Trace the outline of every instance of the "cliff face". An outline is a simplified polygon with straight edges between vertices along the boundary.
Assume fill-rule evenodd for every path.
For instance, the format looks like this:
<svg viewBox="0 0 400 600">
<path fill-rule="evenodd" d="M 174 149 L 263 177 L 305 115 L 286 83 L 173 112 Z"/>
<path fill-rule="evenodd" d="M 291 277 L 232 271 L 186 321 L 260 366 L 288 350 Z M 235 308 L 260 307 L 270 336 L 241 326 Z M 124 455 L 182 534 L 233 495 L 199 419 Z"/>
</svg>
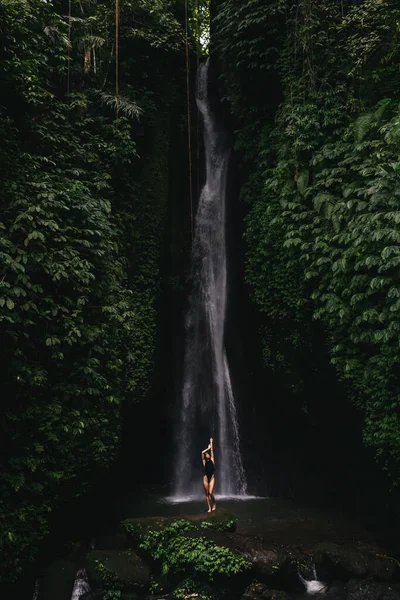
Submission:
<svg viewBox="0 0 400 600">
<path fill-rule="evenodd" d="M 60 507 L 81 497 L 93 484 L 103 478 L 120 453 L 122 440 L 130 439 L 133 407 L 145 404 L 160 364 L 158 349 L 165 248 L 171 210 L 180 211 L 180 195 L 186 193 L 187 171 L 179 174 L 183 188 L 172 188 L 171 181 L 186 158 L 179 139 L 185 126 L 185 50 L 182 11 L 172 3 L 123 6 L 119 14 L 118 66 L 116 70 L 115 9 L 106 2 L 83 2 L 68 15 L 68 3 L 39 1 L 3 3 L 0 9 L 3 60 L 0 69 L 2 83 L 0 173 L 2 187 L 0 241 L 2 252 L 0 307 L 2 331 L 0 354 L 4 374 L 0 429 L 4 450 L 1 457 L 2 537 L 4 581 L 18 577 L 26 564 L 31 564 L 49 530 L 49 515 Z M 164 23 L 162 40 L 159 34 L 160 20 Z"/>
<path fill-rule="evenodd" d="M 244 288 L 237 276 L 238 289 L 244 290 L 240 313 L 252 314 L 251 335 L 245 336 L 245 353 L 253 370 L 251 398 L 243 404 L 256 449 L 252 466 L 255 475 L 263 469 L 261 480 L 268 480 L 271 491 L 295 495 L 319 495 L 362 508 L 368 480 L 380 486 L 377 501 L 385 502 L 391 485 L 381 467 L 397 479 L 398 423 L 396 306 L 390 301 L 397 276 L 393 263 L 386 263 L 393 243 L 398 246 L 398 233 L 387 228 L 395 202 L 388 189 L 397 190 L 398 176 L 384 166 L 397 152 L 392 132 L 397 118 L 398 87 L 394 57 L 400 52 L 389 31 L 400 15 L 393 1 L 376 6 L 368 2 L 338 4 L 330 0 L 310 4 L 300 0 L 283 2 L 240 2 L 230 0 L 212 3 L 212 43 L 220 75 L 218 87 L 231 116 L 226 119 L 234 133 L 240 198 L 234 219 L 236 230 L 244 235 L 244 244 L 238 256 L 244 257 Z M 383 149 L 388 142 L 384 154 L 368 154 L 373 147 Z M 246 294 L 250 297 L 255 310 L 248 309 Z M 264 458 L 259 466 L 255 457 L 259 451 Z M 382 230 L 377 235 L 373 222 Z M 376 467 L 373 455 L 381 462 Z"/>
</svg>

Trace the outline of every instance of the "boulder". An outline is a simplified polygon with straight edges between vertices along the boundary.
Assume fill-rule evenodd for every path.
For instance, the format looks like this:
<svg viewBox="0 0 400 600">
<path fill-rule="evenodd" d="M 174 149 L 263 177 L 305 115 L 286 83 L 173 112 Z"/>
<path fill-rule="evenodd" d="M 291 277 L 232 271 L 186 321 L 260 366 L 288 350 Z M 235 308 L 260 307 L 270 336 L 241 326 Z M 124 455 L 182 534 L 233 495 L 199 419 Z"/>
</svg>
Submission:
<svg viewBox="0 0 400 600">
<path fill-rule="evenodd" d="M 298 574 L 299 568 L 303 568 L 309 561 L 309 557 L 301 553 L 299 550 L 291 548 L 271 547 L 260 539 L 252 536 L 247 536 L 236 534 L 230 537 L 230 547 L 241 555 L 252 564 L 254 576 L 258 581 L 266 583 L 273 588 L 284 588 L 289 590 L 302 592 L 304 589 L 299 579 Z"/>
<path fill-rule="evenodd" d="M 90 548 L 93 550 L 124 550 L 129 548 L 129 544 L 125 535 L 122 531 L 118 531 L 112 534 L 95 536 L 90 542 Z"/>
<path fill-rule="evenodd" d="M 249 585 L 241 599 L 242 600 L 290 600 L 290 596 L 286 592 L 282 590 L 273 590 L 269 589 L 266 585 L 258 582 L 256 582 Z"/>
<path fill-rule="evenodd" d="M 134 551 L 130 550 L 122 551 L 116 550 L 112 551 L 94 550 L 87 555 L 87 571 L 90 584 L 95 588 L 105 588 L 115 586 L 120 590 L 125 592 L 136 591 L 144 592 L 148 590 L 150 583 L 150 569 Z"/>
<path fill-rule="evenodd" d="M 343 582 L 337 581 L 333 581 L 329 587 L 324 597 L 324 600 L 344 600 L 345 596 L 345 585 Z"/>
<path fill-rule="evenodd" d="M 371 579 L 359 580 L 352 579 L 347 584 L 345 588 L 345 596 L 346 600 L 400 600 L 400 595 L 398 591 L 393 588 L 390 584 L 378 582 Z"/>
<path fill-rule="evenodd" d="M 268 591 L 268 587 L 264 584 L 257 582 L 249 585 L 241 599 L 242 600 L 259 600 L 264 597 L 263 594 Z"/>
<path fill-rule="evenodd" d="M 189 521 L 193 524 L 194 528 L 204 532 L 211 530 L 225 532 L 234 532 L 236 528 L 237 520 L 233 513 L 225 509 L 221 509 L 211 513 L 188 515 L 184 515 L 172 517 L 155 517 L 133 518 L 124 520 L 121 524 L 123 530 L 129 540 L 137 547 L 150 530 L 159 530 L 172 523 L 184 520 Z"/>
<path fill-rule="evenodd" d="M 313 558 L 319 578 L 330 580 L 334 579 L 347 580 L 353 577 L 365 577 L 367 574 L 367 569 L 366 562 L 363 555 L 347 547 L 331 542 L 324 542 L 316 545 L 313 551 Z"/>
<path fill-rule="evenodd" d="M 400 579 L 400 567 L 398 561 L 388 556 L 380 554 L 368 554 L 367 567 L 368 575 L 381 581 L 394 581 Z"/>
<path fill-rule="evenodd" d="M 38 600 L 53 600 L 57 597 L 57 600 L 70 600 L 71 597 L 77 569 L 75 564 L 69 561 L 60 559 L 53 562 L 47 568 L 39 582 L 39 595 Z"/>
<path fill-rule="evenodd" d="M 282 590 L 267 590 L 262 596 L 262 600 L 290 600 L 290 597 L 288 593 Z"/>
<path fill-rule="evenodd" d="M 359 578 L 372 577 L 382 581 L 392 581 L 399 577 L 400 570 L 397 561 L 387 556 L 368 550 L 361 551 L 329 542 L 326 542 L 315 545 L 313 552 L 313 559 L 317 569 L 318 575 L 321 579 L 331 579 L 348 580 L 355 577 Z"/>
</svg>

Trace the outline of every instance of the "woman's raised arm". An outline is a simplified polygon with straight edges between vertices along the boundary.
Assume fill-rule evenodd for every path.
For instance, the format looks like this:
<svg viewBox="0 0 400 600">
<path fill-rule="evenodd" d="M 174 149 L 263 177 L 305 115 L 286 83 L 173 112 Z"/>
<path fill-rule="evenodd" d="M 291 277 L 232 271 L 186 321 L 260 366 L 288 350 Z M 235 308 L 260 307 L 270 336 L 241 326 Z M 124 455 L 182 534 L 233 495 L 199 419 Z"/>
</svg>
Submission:
<svg viewBox="0 0 400 600">
<path fill-rule="evenodd" d="M 205 453 L 211 449 L 210 444 L 206 449 L 201 452 L 201 457 L 203 468 L 205 467 L 205 459 L 204 457 Z"/>
</svg>

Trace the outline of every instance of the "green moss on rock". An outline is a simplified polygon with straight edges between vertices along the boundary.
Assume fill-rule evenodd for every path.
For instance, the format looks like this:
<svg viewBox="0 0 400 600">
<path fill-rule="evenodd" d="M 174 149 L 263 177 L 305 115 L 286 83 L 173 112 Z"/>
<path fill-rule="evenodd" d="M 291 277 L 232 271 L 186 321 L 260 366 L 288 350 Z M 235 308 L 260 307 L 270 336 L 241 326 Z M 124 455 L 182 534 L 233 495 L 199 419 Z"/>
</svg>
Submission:
<svg viewBox="0 0 400 600">
<path fill-rule="evenodd" d="M 150 531 L 160 531 L 165 527 L 174 523 L 182 521 L 189 522 L 192 529 L 205 530 L 209 529 L 218 531 L 231 532 L 236 531 L 237 519 L 233 513 L 227 510 L 222 509 L 209 514 L 189 515 L 170 517 L 156 517 L 134 518 L 124 520 L 121 525 L 128 538 L 137 545 L 141 544 L 148 535 Z"/>
<path fill-rule="evenodd" d="M 215 600 L 216 597 L 214 592 L 209 585 L 197 582 L 190 579 L 186 579 L 176 586 L 172 593 L 173 600 L 186 600 L 188 597 L 192 600 Z"/>
<path fill-rule="evenodd" d="M 201 533 L 202 522 L 196 523 L 182 519 L 170 523 L 162 528 L 148 530 L 147 535 L 143 536 L 140 546 L 141 551 L 154 562 L 155 567 L 159 569 L 162 576 L 173 581 L 189 577 L 194 577 L 198 580 L 210 582 L 224 578 L 233 576 L 248 570 L 251 565 L 238 554 L 234 552 L 224 545 L 216 543 Z M 205 533 L 209 535 L 211 526 L 207 525 Z"/>
<path fill-rule="evenodd" d="M 147 591 L 150 583 L 150 569 L 136 553 L 132 550 L 122 551 L 106 551 L 96 550 L 88 554 L 87 561 L 87 568 L 89 580 L 95 588 L 108 589 L 114 589 L 126 592 L 133 591 Z"/>
</svg>

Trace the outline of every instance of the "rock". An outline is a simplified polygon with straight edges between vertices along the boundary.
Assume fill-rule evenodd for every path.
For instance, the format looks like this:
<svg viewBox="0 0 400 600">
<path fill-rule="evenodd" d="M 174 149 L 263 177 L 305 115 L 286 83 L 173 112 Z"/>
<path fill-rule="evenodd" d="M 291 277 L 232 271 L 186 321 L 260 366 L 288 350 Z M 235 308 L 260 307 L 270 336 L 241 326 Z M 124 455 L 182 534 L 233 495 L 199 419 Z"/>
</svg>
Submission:
<svg viewBox="0 0 400 600">
<path fill-rule="evenodd" d="M 400 570 L 399 563 L 394 559 L 384 555 L 374 554 L 376 555 L 369 555 L 368 558 L 367 567 L 368 575 L 381 581 L 392 581 L 400 579 Z"/>
<path fill-rule="evenodd" d="M 117 585 L 120 590 L 125 592 L 134 591 L 139 591 L 143 592 L 148 590 L 150 582 L 150 569 L 136 553 L 131 550 L 123 551 L 113 550 L 108 551 L 96 550 L 89 553 L 87 559 L 87 568 L 89 580 L 92 586 L 96 588 L 104 588 L 111 583 Z"/>
<path fill-rule="evenodd" d="M 227 510 L 223 509 L 211 513 L 188 515 L 184 515 L 172 517 L 155 517 L 133 518 L 124 520 L 121 524 L 122 528 L 129 540 L 133 542 L 136 546 L 140 543 L 150 530 L 159 530 L 168 525 L 174 522 L 184 520 L 190 521 L 198 529 L 205 532 L 209 529 L 217 531 L 228 532 L 234 532 L 236 528 L 237 520 L 234 514 Z"/>
<path fill-rule="evenodd" d="M 250 585 L 246 590 L 241 600 L 290 600 L 290 596 L 286 592 L 282 590 L 271 590 L 264 584 L 256 582 Z"/>
<path fill-rule="evenodd" d="M 267 584 L 273 588 L 284 588 L 289 590 L 302 592 L 304 589 L 298 577 L 299 564 L 303 565 L 309 562 L 309 557 L 304 555 L 299 551 L 294 549 L 286 549 L 269 547 L 261 540 L 250 536 L 246 536 L 235 534 L 230 537 L 231 548 L 237 552 L 252 564 L 254 576 L 259 581 Z"/>
<path fill-rule="evenodd" d="M 260 600 L 265 592 L 269 591 L 267 586 L 265 584 L 259 583 L 252 583 L 246 590 L 244 594 L 241 599 L 242 600 Z"/>
<path fill-rule="evenodd" d="M 400 594 L 393 587 L 386 583 L 377 582 L 371 579 L 361 580 L 351 579 L 345 587 L 346 600 L 400 600 Z"/>
<path fill-rule="evenodd" d="M 234 549 L 242 555 L 247 560 L 252 564 L 256 573 L 257 579 L 259 579 L 258 575 L 269 577 L 275 575 L 287 560 L 288 556 L 280 550 L 264 547 L 261 541 L 253 537 L 249 536 L 236 535 L 231 537 L 231 543 Z"/>
<path fill-rule="evenodd" d="M 313 551 L 313 558 L 319 578 L 324 579 L 332 579 L 347 580 L 353 577 L 365 577 L 367 574 L 366 562 L 362 554 L 350 549 L 331 542 L 324 542 L 316 545 Z"/>
<path fill-rule="evenodd" d="M 386 556 L 377 554 L 370 551 L 360 551 L 333 543 L 324 542 L 317 545 L 313 551 L 313 557 L 319 577 L 323 579 L 333 579 L 348 580 L 355 577 L 373 577 L 382 581 L 391 581 L 399 577 L 400 571 L 397 561 Z"/>
<path fill-rule="evenodd" d="M 127 593 L 123 593 L 119 596 L 119 600 L 138 600 L 138 597 L 139 598 L 137 594 L 133 592 L 125 592 Z M 106 600 L 108 599 L 104 597 L 104 592 L 102 592 L 98 591 L 93 593 L 86 599 L 89 600 Z M 147 597 L 146 596 L 147 600 L 151 600 L 154 598 L 152 597 Z M 155 596 L 154 599 L 156 598 Z"/>
<path fill-rule="evenodd" d="M 70 600 L 77 570 L 76 565 L 72 562 L 60 559 L 55 561 L 49 565 L 39 583 L 39 595 L 38 600 Z"/>
<path fill-rule="evenodd" d="M 345 596 L 345 585 L 343 582 L 337 581 L 333 581 L 329 587 L 324 597 L 325 599 L 326 600 L 343 600 Z"/>
<path fill-rule="evenodd" d="M 290 597 L 288 593 L 282 590 L 269 590 L 262 595 L 262 599 L 264 600 L 264 598 L 267 600 L 290 600 Z"/>
<path fill-rule="evenodd" d="M 113 534 L 105 535 L 101 535 L 94 537 L 91 541 L 90 546 L 92 550 L 123 550 L 128 549 L 129 546 L 125 534 L 121 531 Z"/>
</svg>

